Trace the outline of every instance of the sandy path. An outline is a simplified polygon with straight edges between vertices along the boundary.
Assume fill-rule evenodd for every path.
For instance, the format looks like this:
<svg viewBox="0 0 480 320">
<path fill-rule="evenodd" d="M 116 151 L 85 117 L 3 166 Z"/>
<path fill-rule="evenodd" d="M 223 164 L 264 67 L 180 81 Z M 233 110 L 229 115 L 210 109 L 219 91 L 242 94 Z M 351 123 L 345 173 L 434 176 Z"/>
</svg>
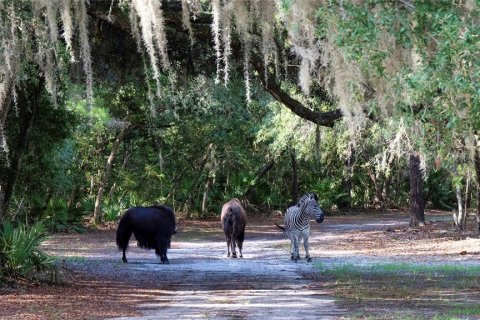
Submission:
<svg viewBox="0 0 480 320">
<path fill-rule="evenodd" d="M 114 319 L 295 319 L 334 319 L 348 317 L 352 310 L 343 310 L 336 305 L 332 293 L 327 291 L 321 281 L 314 281 L 316 272 L 315 264 L 337 264 L 350 263 L 357 265 L 394 261 L 420 263 L 469 263 L 478 264 L 480 257 L 480 241 L 479 237 L 456 239 L 455 235 L 444 236 L 443 230 L 421 233 L 408 231 L 408 215 L 356 216 L 328 217 L 323 224 L 312 223 L 310 246 L 314 261 L 308 264 L 305 259 L 295 263 L 289 259 L 289 242 L 280 231 L 273 226 L 273 221 L 281 222 L 281 218 L 266 219 L 253 222 L 248 226 L 244 246 L 244 259 L 226 259 L 226 246 L 218 221 L 207 222 L 189 221 L 180 223 L 180 232 L 172 238 L 172 247 L 168 253 L 171 265 L 160 265 L 153 252 L 137 248 L 133 239 L 127 255 L 130 263 L 124 264 L 114 242 L 115 230 L 96 231 L 92 233 L 57 235 L 44 246 L 48 252 L 65 259 L 69 268 L 82 277 L 112 284 L 125 289 L 121 294 L 122 302 L 128 299 L 141 316 Z M 304 255 L 303 247 L 300 255 Z"/>
<path fill-rule="evenodd" d="M 172 247 L 168 253 L 170 265 L 159 264 L 154 252 L 138 249 L 133 239 L 127 255 L 129 263 L 121 263 L 121 253 L 117 251 L 114 242 L 114 231 L 104 232 L 103 239 L 98 239 L 98 233 L 94 243 L 89 243 L 88 235 L 65 235 L 56 237 L 45 246 L 52 254 L 65 257 L 69 264 L 76 272 L 89 275 L 94 278 L 125 282 L 126 284 L 144 288 L 144 294 L 149 296 L 148 303 L 139 303 L 138 308 L 143 316 L 118 318 L 117 319 L 290 319 L 298 317 L 305 319 L 330 319 L 337 318 L 344 313 L 335 304 L 333 297 L 318 284 L 308 280 L 308 275 L 315 272 L 315 261 L 320 261 L 317 256 L 311 264 L 304 259 L 296 263 L 290 261 L 289 242 L 270 222 L 261 222 L 247 227 L 243 253 L 244 257 L 237 259 L 226 258 L 226 247 L 221 230 L 216 222 L 202 223 L 193 226 L 187 222 L 178 234 L 172 240 Z M 318 245 L 322 225 L 315 225 L 312 231 L 312 246 Z"/>
</svg>

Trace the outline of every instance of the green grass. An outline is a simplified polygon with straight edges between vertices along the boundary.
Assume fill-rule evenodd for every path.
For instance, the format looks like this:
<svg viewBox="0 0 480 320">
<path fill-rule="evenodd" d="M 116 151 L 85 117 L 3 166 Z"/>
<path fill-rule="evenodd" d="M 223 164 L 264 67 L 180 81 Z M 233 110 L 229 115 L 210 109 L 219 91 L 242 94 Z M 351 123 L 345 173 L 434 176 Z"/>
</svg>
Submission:
<svg viewBox="0 0 480 320">
<path fill-rule="evenodd" d="M 316 264 L 319 277 L 326 285 L 348 309 L 359 311 L 357 319 L 435 319 L 439 320 L 456 319 L 462 319 L 480 316 L 480 266 L 474 265 L 436 264 L 402 263 L 377 263 L 364 265 L 350 263 L 338 264 Z M 426 310 L 429 315 L 425 316 Z"/>
<path fill-rule="evenodd" d="M 76 256 L 58 257 L 59 256 L 55 257 L 56 261 L 58 261 L 65 260 L 66 262 L 77 263 L 86 262 L 86 257 L 80 256 Z"/>
<path fill-rule="evenodd" d="M 409 274 L 407 275 L 455 276 L 459 275 L 466 276 L 480 276 L 480 265 L 456 265 L 450 264 L 430 265 L 407 263 L 377 263 L 369 265 L 357 265 L 350 263 L 335 265 L 327 265 L 320 263 L 316 265 L 316 266 L 319 271 L 328 273 L 338 277 L 343 277 L 356 276 L 366 274 Z"/>
</svg>

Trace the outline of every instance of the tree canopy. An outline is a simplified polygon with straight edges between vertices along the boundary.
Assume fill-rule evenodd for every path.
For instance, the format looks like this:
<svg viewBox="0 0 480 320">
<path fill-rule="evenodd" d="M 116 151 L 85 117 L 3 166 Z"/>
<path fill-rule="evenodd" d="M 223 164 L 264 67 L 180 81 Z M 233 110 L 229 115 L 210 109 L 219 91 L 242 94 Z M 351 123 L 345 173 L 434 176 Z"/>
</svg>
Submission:
<svg viewBox="0 0 480 320">
<path fill-rule="evenodd" d="M 167 203 L 191 216 L 216 212 L 224 199 L 234 196 L 245 198 L 255 208 L 282 208 L 294 201 L 298 190 L 319 192 L 322 205 L 332 208 L 347 206 L 406 206 L 409 202 L 408 157 L 417 156 L 426 203 L 445 208 L 470 204 L 475 160 L 478 156 L 478 131 L 480 119 L 479 1 L 463 1 L 353 0 L 349 1 L 199 0 L 159 1 L 147 0 L 5 0 L 0 3 L 0 219 L 47 218 L 64 221 L 66 225 L 92 211 L 98 223 L 105 217 L 114 218 L 129 205 L 157 202 Z"/>
</svg>

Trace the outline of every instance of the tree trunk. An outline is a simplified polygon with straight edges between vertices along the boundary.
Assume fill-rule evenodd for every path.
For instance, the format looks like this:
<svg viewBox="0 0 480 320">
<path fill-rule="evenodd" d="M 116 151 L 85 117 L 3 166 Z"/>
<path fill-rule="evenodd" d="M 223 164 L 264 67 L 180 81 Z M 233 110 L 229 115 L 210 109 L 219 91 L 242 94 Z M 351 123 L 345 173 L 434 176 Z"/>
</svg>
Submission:
<svg viewBox="0 0 480 320">
<path fill-rule="evenodd" d="M 104 191 L 109 179 L 114 160 L 120 145 L 123 141 L 127 133 L 129 126 L 128 124 L 124 124 L 120 132 L 113 143 L 111 152 L 108 158 L 106 166 L 100 182 L 96 199 L 95 203 L 94 214 L 94 219 L 96 224 L 100 224 L 102 222 L 103 218 L 101 210 L 101 204 L 103 199 Z"/>
<path fill-rule="evenodd" d="M 476 213 L 477 231 L 480 235 L 480 151 L 477 145 L 477 148 L 475 152 L 475 169 L 476 173 L 477 189 L 477 209 Z M 478 140 L 477 143 L 478 145 Z"/>
<path fill-rule="evenodd" d="M 465 199 L 464 214 L 462 217 L 461 222 L 463 230 L 466 230 L 467 225 L 468 211 L 470 199 L 471 180 L 471 176 L 470 173 L 467 173 L 467 176 L 465 190 Z"/>
<path fill-rule="evenodd" d="M 353 186 L 352 179 L 354 171 L 355 155 L 355 149 L 352 144 L 349 144 L 349 152 L 347 158 L 344 163 L 346 172 L 342 180 L 342 189 L 347 195 L 346 199 L 339 204 L 341 208 L 351 208 L 352 192 Z"/>
<path fill-rule="evenodd" d="M 315 159 L 316 163 L 317 171 L 320 171 L 321 157 L 320 147 L 321 145 L 321 139 L 320 126 L 318 125 L 316 125 L 315 130 Z"/>
<path fill-rule="evenodd" d="M 77 200 L 79 191 L 80 191 L 80 187 L 79 185 L 75 185 L 72 190 L 69 197 L 67 204 L 67 212 L 70 213 L 74 205 Z"/>
<path fill-rule="evenodd" d="M 18 134 L 17 144 L 14 150 L 9 152 L 13 156 L 8 167 L 4 168 L 5 175 L 1 177 L 0 188 L 2 195 L 0 195 L 0 219 L 3 219 L 8 209 L 9 204 L 12 197 L 17 178 L 22 166 L 22 162 L 29 144 L 29 133 L 34 121 L 35 113 L 38 108 L 40 101 L 40 97 L 43 85 L 43 81 L 39 81 L 37 85 L 29 88 L 32 94 L 32 101 L 26 101 L 23 103 L 30 104 L 30 110 L 25 107 L 25 114 L 22 114 L 19 133 Z M 7 117 L 7 114 L 2 114 L 1 117 Z M 6 119 L 0 121 L 6 121 Z"/>
<path fill-rule="evenodd" d="M 290 153 L 292 170 L 292 180 L 291 191 L 292 203 L 296 204 L 298 199 L 298 180 L 297 165 L 297 161 L 295 151 L 294 149 L 291 149 Z"/>
<path fill-rule="evenodd" d="M 455 192 L 457 200 L 457 210 L 453 210 L 453 218 L 455 225 L 457 229 L 462 231 L 466 229 L 463 223 L 466 213 L 464 208 L 463 203 L 461 188 L 458 184 L 455 188 Z"/>
<path fill-rule="evenodd" d="M 425 224 L 424 208 L 423 191 L 423 180 L 422 173 L 420 167 L 420 158 L 418 154 L 412 153 L 409 160 L 409 167 L 410 189 L 410 227 L 415 227 Z"/>
<path fill-rule="evenodd" d="M 248 199 L 252 196 L 254 191 L 255 191 L 255 187 L 259 180 L 264 176 L 274 167 L 275 163 L 275 158 L 274 158 L 269 161 L 259 170 L 258 170 L 254 179 L 247 190 L 244 195 L 244 198 Z M 282 150 L 279 156 L 282 156 L 285 151 L 286 150 Z"/>
<path fill-rule="evenodd" d="M 208 192 L 210 187 L 211 179 L 208 173 L 208 175 L 205 182 L 203 194 L 202 201 L 202 205 L 201 210 L 202 214 L 205 214 L 207 210 L 207 208 Z"/>
<path fill-rule="evenodd" d="M 186 211 L 187 217 L 188 218 L 192 217 L 191 216 L 189 212 L 190 208 L 193 204 L 194 200 L 193 199 L 193 194 L 194 196 L 196 190 L 195 189 L 196 185 L 199 183 L 206 166 L 207 166 L 208 160 L 209 160 L 214 149 L 214 144 L 210 143 L 207 147 L 205 154 L 200 163 L 200 168 L 196 171 L 199 173 L 192 186 L 188 193 L 189 194 L 188 198 L 185 203 L 184 208 L 185 213 Z"/>
</svg>

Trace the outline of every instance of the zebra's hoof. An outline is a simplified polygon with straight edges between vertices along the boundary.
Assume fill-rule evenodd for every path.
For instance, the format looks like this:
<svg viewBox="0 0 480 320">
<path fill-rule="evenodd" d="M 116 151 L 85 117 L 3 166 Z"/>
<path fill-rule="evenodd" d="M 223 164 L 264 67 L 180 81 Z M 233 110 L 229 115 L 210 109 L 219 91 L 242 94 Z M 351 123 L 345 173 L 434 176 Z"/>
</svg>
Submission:
<svg viewBox="0 0 480 320">
<path fill-rule="evenodd" d="M 307 261 L 308 262 L 312 262 L 312 258 L 310 257 L 306 257 Z"/>
<path fill-rule="evenodd" d="M 233 258 L 237 258 L 237 255 L 236 254 L 232 254 L 231 258 L 232 257 Z"/>
</svg>

